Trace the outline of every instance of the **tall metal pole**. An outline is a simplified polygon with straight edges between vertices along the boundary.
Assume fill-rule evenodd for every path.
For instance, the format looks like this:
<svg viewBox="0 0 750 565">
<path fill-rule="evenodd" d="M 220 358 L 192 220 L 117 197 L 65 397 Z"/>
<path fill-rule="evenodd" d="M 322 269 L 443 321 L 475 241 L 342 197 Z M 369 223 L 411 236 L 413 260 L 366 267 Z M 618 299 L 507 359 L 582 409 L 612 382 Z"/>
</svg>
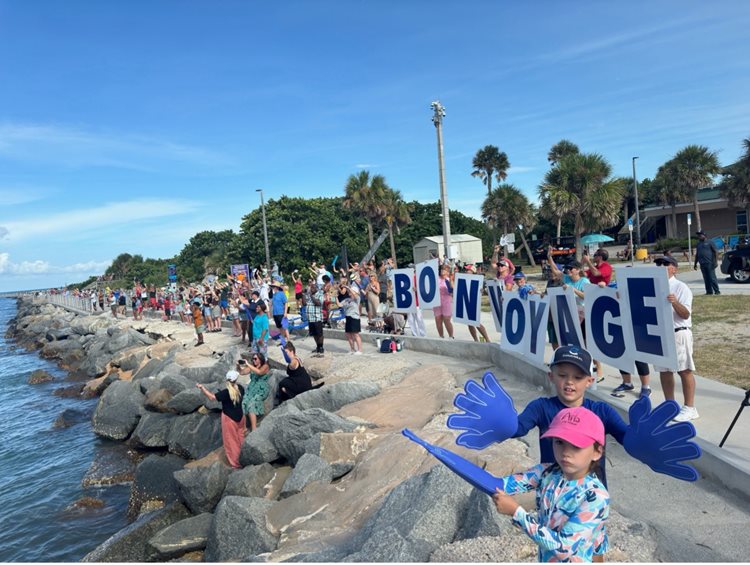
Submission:
<svg viewBox="0 0 750 565">
<path fill-rule="evenodd" d="M 641 244 L 641 227 L 639 211 L 639 207 L 638 184 L 636 174 L 636 161 L 639 157 L 636 156 L 632 158 L 633 177 L 634 187 L 635 206 L 636 220 L 636 243 L 639 248 Z"/>
<path fill-rule="evenodd" d="M 260 193 L 261 200 L 262 214 L 263 227 L 264 235 L 265 253 L 266 257 L 266 269 L 269 274 L 271 270 L 270 257 L 267 227 L 265 206 L 262 189 L 256 189 L 256 192 Z"/>
<path fill-rule="evenodd" d="M 451 239 L 450 222 L 445 179 L 445 172 L 443 154 L 442 127 L 442 122 L 445 115 L 445 110 L 439 101 L 433 101 L 431 105 L 433 112 L 432 120 L 436 128 L 437 134 L 439 173 L 440 193 L 442 208 L 442 217 L 444 248 L 444 253 L 447 259 L 452 259 L 451 255 L 450 244 Z"/>
</svg>

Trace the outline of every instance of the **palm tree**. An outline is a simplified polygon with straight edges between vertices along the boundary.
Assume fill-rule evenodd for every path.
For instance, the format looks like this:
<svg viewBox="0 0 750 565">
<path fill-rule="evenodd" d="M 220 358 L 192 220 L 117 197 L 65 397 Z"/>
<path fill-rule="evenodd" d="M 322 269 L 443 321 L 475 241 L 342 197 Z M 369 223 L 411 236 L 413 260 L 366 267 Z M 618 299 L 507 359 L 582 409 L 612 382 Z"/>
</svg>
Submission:
<svg viewBox="0 0 750 565">
<path fill-rule="evenodd" d="M 400 191 L 389 188 L 387 188 L 384 195 L 383 206 L 383 215 L 382 219 L 388 228 L 389 234 L 391 253 L 394 263 L 394 267 L 397 267 L 397 259 L 394 240 L 394 229 L 398 234 L 400 231 L 400 227 L 411 223 L 410 207 L 403 199 Z"/>
<path fill-rule="evenodd" d="M 677 175 L 676 164 L 674 160 L 670 160 L 659 167 L 653 182 L 655 189 L 660 201 L 664 204 L 671 207 L 671 222 L 672 226 L 671 233 L 677 238 L 677 223 L 676 204 L 684 201 L 690 197 L 684 185 L 680 185 L 677 181 Z"/>
<path fill-rule="evenodd" d="M 567 197 L 571 205 L 570 211 L 574 216 L 574 234 L 576 238 L 576 250 L 577 260 L 581 258 L 582 248 L 580 238 L 586 230 L 597 230 L 614 225 L 618 219 L 624 190 L 623 179 L 611 179 L 611 166 L 605 158 L 598 154 L 584 154 L 578 153 L 563 156 L 555 167 L 559 189 L 568 193 Z"/>
<path fill-rule="evenodd" d="M 547 159 L 553 167 L 559 162 L 561 158 L 568 155 L 581 153 L 578 147 L 575 143 L 565 139 L 563 139 L 553 145 L 548 153 Z"/>
<path fill-rule="evenodd" d="M 471 175 L 480 178 L 487 187 L 488 191 L 488 197 L 492 192 L 492 178 L 494 175 L 498 182 L 505 180 L 507 177 L 507 171 L 510 167 L 506 152 L 500 152 L 496 146 L 488 145 L 482 149 L 478 150 L 472 162 L 474 169 Z"/>
<path fill-rule="evenodd" d="M 383 202 L 387 188 L 385 178 L 381 175 L 374 175 L 371 179 L 368 171 L 363 170 L 358 175 L 350 175 L 346 183 L 343 207 L 362 214 L 367 222 L 368 232 L 368 239 L 370 247 L 374 245 L 373 223 L 380 221 L 383 215 L 384 207 Z"/>
<path fill-rule="evenodd" d="M 750 218 L 750 138 L 743 139 L 743 144 L 745 151 L 742 157 L 736 162 L 722 169 L 721 173 L 723 178 L 719 186 L 722 196 L 728 199 L 731 204 L 739 208 L 744 208 L 746 213 L 746 218 Z M 750 223 L 748 223 L 748 234 L 750 234 Z"/>
<path fill-rule="evenodd" d="M 559 172 L 556 168 L 552 168 L 545 176 L 544 183 L 538 187 L 538 194 L 541 202 L 540 213 L 545 217 L 551 220 L 555 220 L 557 225 L 556 238 L 559 246 L 561 235 L 561 228 L 562 218 L 571 212 L 575 204 L 575 200 L 571 194 L 562 186 Z"/>
<path fill-rule="evenodd" d="M 508 233 L 510 227 L 514 232 L 517 225 L 523 225 L 522 229 L 519 229 L 524 247 L 532 265 L 536 265 L 526 240 L 525 233 L 531 230 L 536 223 L 536 213 L 533 206 L 522 192 L 512 184 L 502 184 L 495 188 L 484 201 L 481 208 L 482 217 L 492 226 L 502 226 L 504 233 Z"/>
<path fill-rule="evenodd" d="M 721 172 L 716 152 L 710 151 L 706 146 L 690 145 L 684 148 L 675 155 L 673 159 L 675 164 L 676 182 L 685 186 L 692 196 L 695 211 L 697 230 L 701 230 L 701 221 L 697 195 L 699 189 L 712 185 L 714 176 Z"/>
</svg>

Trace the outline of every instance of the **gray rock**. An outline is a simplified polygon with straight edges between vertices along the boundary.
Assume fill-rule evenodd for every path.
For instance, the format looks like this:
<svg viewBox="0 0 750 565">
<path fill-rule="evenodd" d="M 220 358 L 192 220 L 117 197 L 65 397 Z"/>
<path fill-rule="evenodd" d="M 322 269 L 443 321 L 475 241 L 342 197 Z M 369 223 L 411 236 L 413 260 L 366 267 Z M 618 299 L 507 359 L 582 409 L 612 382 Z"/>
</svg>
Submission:
<svg viewBox="0 0 750 565">
<path fill-rule="evenodd" d="M 107 388 L 100 399 L 92 419 L 93 431 L 99 435 L 110 439 L 121 440 L 126 439 L 135 428 L 139 420 L 145 399 L 143 395 L 133 383 L 125 381 L 116 381 Z"/>
<path fill-rule="evenodd" d="M 249 466 L 232 472 L 227 481 L 223 496 L 238 496 L 264 498 L 266 493 L 266 486 L 273 478 L 276 472 L 273 466 L 267 463 L 259 465 Z"/>
<path fill-rule="evenodd" d="M 146 395 L 144 406 L 147 410 L 157 412 L 171 412 L 167 407 L 167 403 L 172 399 L 172 395 L 165 389 L 159 388 L 155 388 L 144 394 Z M 143 389 L 142 384 L 140 389 Z M 141 381 L 142 383 L 146 381 Z"/>
<path fill-rule="evenodd" d="M 112 354 L 116 353 L 135 344 L 127 331 L 116 328 L 109 328 L 108 332 L 110 332 L 110 338 L 107 342 L 106 347 L 106 351 Z"/>
<path fill-rule="evenodd" d="M 198 459 L 205 456 L 222 445 L 220 416 L 216 414 L 205 415 L 198 413 L 195 413 L 183 416 L 177 416 L 168 439 L 168 445 L 169 451 L 186 458 L 193 459 Z"/>
<path fill-rule="evenodd" d="M 129 483 L 133 481 L 136 465 L 133 459 L 133 452 L 122 444 L 111 442 L 106 446 L 96 450 L 96 454 L 91 463 L 81 483 L 82 488 L 101 487 Z"/>
<path fill-rule="evenodd" d="M 160 380 L 160 386 L 166 389 L 174 396 L 175 396 L 184 391 L 198 391 L 195 385 L 195 382 L 186 377 L 181 374 L 182 368 L 176 364 L 172 364 L 162 372 L 162 377 Z M 174 366 L 179 373 L 174 373 L 169 372 L 172 368 Z"/>
<path fill-rule="evenodd" d="M 345 561 L 366 561 L 379 562 L 412 561 L 425 562 L 436 549 L 452 541 L 466 512 L 471 486 L 442 465 L 436 465 L 430 472 L 404 481 L 389 493 L 382 505 L 350 542 L 353 552 L 346 556 Z"/>
<path fill-rule="evenodd" d="M 299 493 L 310 483 L 316 481 L 323 481 L 327 483 L 331 482 L 333 478 L 333 473 L 330 464 L 318 456 L 309 454 L 304 454 L 300 458 L 293 470 L 283 485 L 280 495 L 282 499 Z"/>
<path fill-rule="evenodd" d="M 204 401 L 205 397 L 199 389 L 196 388 L 192 389 L 184 390 L 178 393 L 166 403 L 166 408 L 171 411 L 180 414 L 189 414 L 195 411 L 199 408 L 204 405 Z"/>
<path fill-rule="evenodd" d="M 99 329 L 108 327 L 117 322 L 110 317 L 105 315 L 106 316 L 84 316 L 74 318 L 70 323 L 71 330 L 77 334 L 82 336 L 95 334 Z"/>
<path fill-rule="evenodd" d="M 181 368 L 181 375 L 190 381 L 192 387 L 196 383 L 208 384 L 217 380 L 212 377 L 213 366 L 205 366 L 203 367 L 195 367 Z M 225 376 L 226 371 L 223 376 Z"/>
<path fill-rule="evenodd" d="M 333 480 L 340 478 L 349 473 L 355 467 L 355 463 L 350 461 L 344 462 L 336 462 L 331 464 L 331 467 L 333 476 Z"/>
<path fill-rule="evenodd" d="M 132 519 L 139 514 L 144 503 L 151 503 L 158 501 L 168 504 L 180 499 L 177 483 L 174 478 L 174 473 L 183 468 L 185 461 L 181 458 L 172 454 L 162 455 L 153 454 L 147 457 L 137 466 L 131 489 L 127 513 L 128 517 Z"/>
<path fill-rule="evenodd" d="M 269 413 L 254 432 L 247 434 L 242 446 L 240 456 L 240 464 L 246 466 L 272 462 L 279 459 L 280 455 L 272 438 L 277 428 L 284 427 L 287 416 L 291 414 L 299 414 L 300 412 L 295 406 L 285 404 Z"/>
<path fill-rule="evenodd" d="M 71 327 L 64 327 L 66 328 L 55 329 L 51 329 L 46 333 L 45 338 L 49 341 L 60 341 L 68 339 L 69 336 L 74 333 Z"/>
<path fill-rule="evenodd" d="M 136 330 L 132 328 L 128 328 L 127 330 L 132 342 L 135 344 L 146 345 L 152 345 L 156 343 L 156 340 L 147 335 Z"/>
<path fill-rule="evenodd" d="M 132 371 L 139 367 L 146 355 L 145 349 L 141 349 L 139 348 L 120 357 L 112 363 L 120 367 L 124 371 Z"/>
<path fill-rule="evenodd" d="M 357 424 L 319 408 L 313 408 L 295 413 L 289 412 L 285 417 L 282 424 L 275 426 L 271 439 L 280 455 L 294 465 L 310 446 L 304 442 L 320 432 L 353 431 L 357 426 Z"/>
<path fill-rule="evenodd" d="M 174 414 L 158 413 L 145 411 L 139 421 L 129 440 L 130 445 L 138 449 L 151 448 L 166 448 L 168 445 L 168 439 L 171 433 L 174 423 L 177 418 Z"/>
<path fill-rule="evenodd" d="M 301 410 L 313 408 L 321 408 L 329 412 L 335 412 L 345 405 L 379 394 L 380 388 L 376 383 L 366 382 L 343 381 L 318 389 L 311 390 L 299 395 L 287 402 L 289 402 Z"/>
<path fill-rule="evenodd" d="M 204 513 L 175 523 L 160 531 L 148 541 L 146 551 L 147 561 L 165 561 L 179 557 L 188 552 L 205 549 L 213 516 L 209 513 Z"/>
<path fill-rule="evenodd" d="M 43 370 L 39 369 L 32 372 L 32 373 L 28 379 L 28 384 L 40 384 L 50 382 L 54 380 L 54 377 L 47 372 Z"/>
<path fill-rule="evenodd" d="M 86 352 L 85 358 L 79 369 L 89 377 L 94 378 L 101 376 L 106 372 L 108 364 L 111 358 L 111 354 L 105 351 L 101 342 L 93 341 Z"/>
<path fill-rule="evenodd" d="M 453 541 L 483 537 L 504 535 L 513 529 L 511 521 L 508 517 L 498 512 L 491 497 L 477 489 L 473 489 L 469 497 L 467 510 L 462 523 Z"/>
<path fill-rule="evenodd" d="M 69 409 L 64 409 L 58 416 L 53 424 L 53 428 L 58 429 L 62 429 L 70 427 L 76 424 L 81 423 L 87 420 L 87 414 L 81 410 Z"/>
<path fill-rule="evenodd" d="M 150 377 L 155 376 L 165 369 L 169 365 L 173 363 L 173 358 L 174 356 L 171 350 L 170 353 L 161 359 L 151 359 L 133 375 L 133 381 L 136 381 Z"/>
<path fill-rule="evenodd" d="M 174 503 L 162 509 L 145 514 L 128 526 L 118 532 L 83 558 L 82 562 L 146 562 L 146 545 L 144 541 L 150 539 L 159 532 L 171 525 L 190 517 L 189 511 L 180 503 Z"/>
<path fill-rule="evenodd" d="M 275 550 L 278 541 L 268 530 L 266 526 L 266 514 L 274 503 L 260 498 L 252 498 L 229 496 L 222 499 L 216 509 L 209 533 L 208 542 L 204 556 L 204 560 L 208 562 L 227 561 L 242 561 L 245 557 Z"/>
<path fill-rule="evenodd" d="M 207 467 L 196 467 L 183 469 L 174 473 L 174 477 L 182 500 L 194 514 L 213 511 L 221 498 L 232 469 L 220 462 L 216 462 Z"/>
</svg>

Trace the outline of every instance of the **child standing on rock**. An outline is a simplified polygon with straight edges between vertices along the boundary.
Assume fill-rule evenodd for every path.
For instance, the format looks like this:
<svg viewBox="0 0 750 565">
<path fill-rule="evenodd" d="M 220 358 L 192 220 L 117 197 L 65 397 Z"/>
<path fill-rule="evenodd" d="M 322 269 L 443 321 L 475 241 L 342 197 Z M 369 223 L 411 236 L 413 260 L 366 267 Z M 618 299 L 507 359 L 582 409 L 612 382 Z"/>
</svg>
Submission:
<svg viewBox="0 0 750 565">
<path fill-rule="evenodd" d="M 222 406 L 221 426 L 222 430 L 222 439 L 227 458 L 231 466 L 238 469 L 242 467 L 239 462 L 239 456 L 246 429 L 244 416 L 242 412 L 242 400 L 244 392 L 244 388 L 236 382 L 240 374 L 232 369 L 226 373 L 227 388 L 219 391 L 215 394 L 210 392 L 202 383 L 195 384 L 208 399 L 221 402 Z"/>
<path fill-rule="evenodd" d="M 196 298 L 191 303 L 191 311 L 194 325 L 198 340 L 195 346 L 201 346 L 204 342 L 203 338 L 203 334 L 205 331 L 205 327 L 203 324 L 203 320 L 202 309 L 200 299 Z"/>
<path fill-rule="evenodd" d="M 605 524 L 609 510 L 609 494 L 594 473 L 603 455 L 605 437 L 604 426 L 599 418 L 589 410 L 581 406 L 560 410 L 542 437 L 552 439 L 556 464 L 540 464 L 524 472 L 507 476 L 493 498 L 498 512 L 511 516 L 513 524 L 525 532 L 539 547 L 539 562 L 580 561 L 592 562 L 596 548 L 605 537 Z M 509 495 L 537 490 L 537 516 L 529 514 Z"/>
</svg>

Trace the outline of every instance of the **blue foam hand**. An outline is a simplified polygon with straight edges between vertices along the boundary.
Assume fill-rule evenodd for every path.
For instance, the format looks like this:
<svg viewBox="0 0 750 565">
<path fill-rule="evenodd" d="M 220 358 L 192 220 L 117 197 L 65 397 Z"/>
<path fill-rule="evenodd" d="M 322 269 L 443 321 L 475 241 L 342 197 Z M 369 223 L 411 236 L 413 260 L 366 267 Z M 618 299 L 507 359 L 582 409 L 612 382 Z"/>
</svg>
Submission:
<svg viewBox="0 0 750 565">
<path fill-rule="evenodd" d="M 286 345 L 287 341 L 284 337 L 284 336 L 280 334 L 279 336 L 280 346 L 283 347 Z"/>
<path fill-rule="evenodd" d="M 409 439 L 420 445 L 444 464 L 452 471 L 478 489 L 491 496 L 495 493 L 497 489 L 503 490 L 503 480 L 496 477 L 462 457 L 448 450 L 431 444 L 423 440 L 407 429 L 403 429 L 402 434 Z"/>
<path fill-rule="evenodd" d="M 454 400 L 454 405 L 464 414 L 453 414 L 448 417 L 447 424 L 450 429 L 459 430 L 466 430 L 456 438 L 456 444 L 473 449 L 483 449 L 496 442 L 501 442 L 514 436 L 518 427 L 518 415 L 514 407 L 512 399 L 497 381 L 493 373 L 488 372 L 483 375 L 483 386 L 471 380 L 466 383 L 463 393 L 459 393 Z"/>
<path fill-rule="evenodd" d="M 695 427 L 689 422 L 668 423 L 679 413 L 679 405 L 673 400 L 665 401 L 652 410 L 649 398 L 643 397 L 634 403 L 629 410 L 630 423 L 625 434 L 623 444 L 626 451 L 633 457 L 646 464 L 654 471 L 687 481 L 695 481 L 698 477 L 696 470 L 682 461 L 696 459 L 701 456 L 701 450 L 697 444 L 689 440 L 696 436 Z"/>
<path fill-rule="evenodd" d="M 282 319 L 282 323 L 281 324 L 283 329 L 288 329 L 289 325 L 289 322 L 287 317 L 285 315 Z"/>
<path fill-rule="evenodd" d="M 291 363 L 291 359 L 288 354 L 285 348 L 281 347 L 283 348 L 281 350 L 284 358 L 287 363 Z"/>
<path fill-rule="evenodd" d="M 521 299 L 526 300 L 528 297 L 529 291 L 528 287 L 524 285 L 525 286 L 520 287 L 518 291 L 519 295 Z"/>
</svg>

